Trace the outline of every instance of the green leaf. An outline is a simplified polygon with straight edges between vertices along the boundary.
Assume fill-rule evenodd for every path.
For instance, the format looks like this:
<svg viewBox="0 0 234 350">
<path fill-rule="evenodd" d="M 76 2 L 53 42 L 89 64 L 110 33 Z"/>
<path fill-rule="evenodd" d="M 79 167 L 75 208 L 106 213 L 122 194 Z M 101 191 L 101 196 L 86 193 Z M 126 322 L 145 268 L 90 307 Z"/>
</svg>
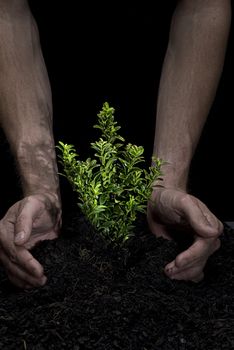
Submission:
<svg viewBox="0 0 234 350">
<path fill-rule="evenodd" d="M 70 145 L 63 142 L 59 141 L 57 146 L 59 163 L 63 166 L 63 171 L 58 174 L 66 177 L 72 186 L 78 197 L 78 206 L 84 214 L 103 237 L 114 244 L 122 245 L 133 235 L 134 225 L 137 212 L 146 213 L 147 203 L 150 198 L 153 182 L 162 176 L 161 167 L 164 161 L 152 155 L 152 165 L 147 169 L 141 169 L 139 164 L 145 162 L 144 157 L 144 148 L 130 143 L 124 145 L 125 139 L 117 133 L 121 128 L 116 122 L 114 117 L 115 109 L 105 102 L 97 116 L 98 121 L 93 127 L 100 130 L 102 136 L 95 142 L 91 142 L 90 146 L 94 151 L 95 160 L 90 157 L 83 161 L 79 160 L 74 145 Z"/>
</svg>

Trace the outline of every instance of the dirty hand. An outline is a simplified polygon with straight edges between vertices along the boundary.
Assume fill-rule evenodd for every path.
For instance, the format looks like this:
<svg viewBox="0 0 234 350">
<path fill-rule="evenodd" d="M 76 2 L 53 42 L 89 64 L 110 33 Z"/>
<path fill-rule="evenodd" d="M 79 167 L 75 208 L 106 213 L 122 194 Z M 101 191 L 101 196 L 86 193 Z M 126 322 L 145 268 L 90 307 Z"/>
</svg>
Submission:
<svg viewBox="0 0 234 350">
<path fill-rule="evenodd" d="M 170 233 L 174 229 L 178 230 L 178 227 L 182 231 L 193 236 L 193 242 L 191 246 L 176 257 L 173 261 L 166 265 L 164 270 L 167 276 L 172 279 L 183 280 L 190 280 L 196 282 L 202 280 L 204 276 L 203 269 L 210 255 L 220 247 L 219 235 L 223 232 L 223 225 L 199 199 L 180 190 L 172 188 L 154 187 L 147 208 L 147 218 L 149 227 L 152 233 L 159 237 L 161 236 L 167 239 L 172 239 Z"/>
<path fill-rule="evenodd" d="M 33 257 L 29 250 L 37 243 L 43 240 L 55 239 L 58 235 L 61 224 L 61 209 L 56 196 L 47 193 L 28 196 L 14 204 L 7 212 L 0 222 L 0 260 L 3 265 L 10 280 L 13 284 L 21 288 L 27 288 L 38 287 L 46 283 L 46 278 L 44 274 L 43 268 L 39 262 Z"/>
</svg>

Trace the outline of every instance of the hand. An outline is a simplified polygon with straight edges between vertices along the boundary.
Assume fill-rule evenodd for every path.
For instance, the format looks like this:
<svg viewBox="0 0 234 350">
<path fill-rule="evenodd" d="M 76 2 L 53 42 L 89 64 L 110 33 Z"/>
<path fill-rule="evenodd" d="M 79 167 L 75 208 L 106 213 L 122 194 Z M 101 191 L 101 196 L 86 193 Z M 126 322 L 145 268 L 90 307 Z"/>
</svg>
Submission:
<svg viewBox="0 0 234 350">
<path fill-rule="evenodd" d="M 46 283 L 46 277 L 44 274 L 43 268 L 39 262 L 33 257 L 29 250 L 37 243 L 44 240 L 53 239 L 57 238 L 61 224 L 61 210 L 58 202 L 52 194 L 39 194 L 28 196 L 14 204 L 7 212 L 0 222 L 0 260 L 4 267 L 11 282 L 21 288 L 27 288 L 38 287 Z"/>
<path fill-rule="evenodd" d="M 148 201 L 147 214 L 148 225 L 152 233 L 159 237 L 162 236 L 167 239 L 172 239 L 170 232 L 174 229 L 178 230 L 178 228 L 182 231 L 193 236 L 193 242 L 191 246 L 176 257 L 173 261 L 166 265 L 164 270 L 167 276 L 173 279 L 182 280 L 190 280 L 196 282 L 202 280 L 204 276 L 203 269 L 209 256 L 220 247 L 219 235 L 223 232 L 223 225 L 210 211 L 205 204 L 195 197 L 184 192 L 173 188 L 154 187 L 150 200 Z"/>
</svg>

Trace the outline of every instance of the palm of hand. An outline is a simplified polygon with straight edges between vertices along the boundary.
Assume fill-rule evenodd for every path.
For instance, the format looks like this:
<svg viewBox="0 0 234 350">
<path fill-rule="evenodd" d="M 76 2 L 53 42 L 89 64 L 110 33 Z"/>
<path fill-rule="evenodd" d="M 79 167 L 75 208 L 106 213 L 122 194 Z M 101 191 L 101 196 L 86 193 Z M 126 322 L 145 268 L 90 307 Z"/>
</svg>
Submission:
<svg viewBox="0 0 234 350">
<path fill-rule="evenodd" d="M 180 190 L 168 188 L 158 188 L 152 192 L 151 199 L 148 203 L 147 216 L 149 227 L 156 236 L 163 236 L 169 239 L 171 238 L 167 228 L 174 227 L 184 231 L 188 231 L 196 236 L 204 238 L 210 238 L 219 236 L 223 229 L 223 225 L 207 207 L 206 205 L 197 198 Z"/>
<path fill-rule="evenodd" d="M 26 238 L 23 246 L 27 249 L 31 249 L 34 245 L 40 241 L 49 239 L 53 239 L 57 237 L 61 223 L 61 214 L 57 208 L 55 207 L 47 196 L 38 194 L 38 195 L 31 196 L 27 197 L 20 201 L 16 203 L 9 209 L 7 213 L 3 219 L 3 221 L 8 232 L 11 232 L 12 237 L 14 241 L 14 237 L 17 233 L 24 232 Z"/>
<path fill-rule="evenodd" d="M 167 239 L 171 239 L 169 231 L 170 227 L 186 226 L 183 213 L 181 210 L 181 206 L 187 195 L 186 193 L 177 190 L 171 189 L 158 188 L 152 192 L 150 200 L 148 201 L 147 210 L 147 219 L 149 227 L 152 233 L 159 237 L 161 236 Z"/>
</svg>

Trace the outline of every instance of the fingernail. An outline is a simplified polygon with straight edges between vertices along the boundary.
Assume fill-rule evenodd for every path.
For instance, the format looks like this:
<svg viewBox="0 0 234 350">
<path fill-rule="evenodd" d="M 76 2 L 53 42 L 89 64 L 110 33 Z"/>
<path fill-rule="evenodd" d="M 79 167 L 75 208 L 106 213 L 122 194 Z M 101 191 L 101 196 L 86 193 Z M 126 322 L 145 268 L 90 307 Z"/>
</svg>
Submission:
<svg viewBox="0 0 234 350">
<path fill-rule="evenodd" d="M 25 235 L 24 231 L 20 231 L 22 232 L 17 233 L 15 237 L 15 242 L 19 242 L 23 240 L 25 236 Z"/>
<path fill-rule="evenodd" d="M 166 273 L 171 274 L 173 274 L 173 268 L 167 268 L 165 269 Z"/>
</svg>

